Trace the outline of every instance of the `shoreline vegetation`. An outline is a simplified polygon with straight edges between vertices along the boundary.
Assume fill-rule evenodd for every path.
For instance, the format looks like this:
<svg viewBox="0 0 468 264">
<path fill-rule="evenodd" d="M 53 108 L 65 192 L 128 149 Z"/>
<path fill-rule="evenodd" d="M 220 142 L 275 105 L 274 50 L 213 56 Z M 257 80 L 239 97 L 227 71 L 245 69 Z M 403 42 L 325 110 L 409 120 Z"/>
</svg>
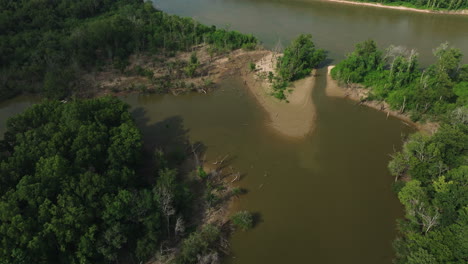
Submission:
<svg viewBox="0 0 468 264">
<path fill-rule="evenodd" d="M 419 122 L 414 122 L 411 118 L 407 113 L 402 113 L 396 110 L 392 110 L 390 106 L 387 102 L 383 101 L 373 101 L 363 100 L 369 96 L 369 90 L 357 84 L 352 85 L 348 87 L 344 87 L 338 84 L 338 82 L 332 78 L 331 71 L 336 65 L 331 65 L 327 67 L 327 85 L 325 90 L 328 97 L 332 97 L 343 98 L 347 98 L 354 101 L 360 105 L 363 105 L 385 113 L 387 114 L 387 118 L 391 116 L 395 117 L 401 120 L 405 125 L 413 127 L 420 131 L 424 132 L 428 134 L 432 134 L 436 132 L 440 125 L 436 122 L 427 122 L 423 123 Z"/>
<path fill-rule="evenodd" d="M 238 212 L 229 219 L 231 200 L 246 191 L 230 185 L 241 178 L 240 173 L 222 171 L 229 163 L 229 156 L 221 157 L 209 164 L 203 157 L 205 149 L 202 143 L 191 144 L 181 122 L 176 124 L 178 141 L 154 149 L 145 149 L 145 143 L 128 110 L 129 106 L 114 97 L 105 96 L 131 92 L 180 94 L 190 92 L 208 93 L 219 79 L 239 73 L 251 94 L 268 115 L 271 127 L 279 133 L 294 138 L 301 138 L 313 131 L 316 112 L 311 96 L 315 85 L 315 69 L 325 58 L 325 51 L 315 48 L 311 35 L 300 35 L 282 54 L 262 49 L 254 36 L 202 25 L 192 19 L 168 15 L 139 0 L 122 0 L 94 4 L 89 1 L 73 1 L 70 5 L 39 1 L 2 2 L 7 32 L 0 42 L 2 54 L 0 100 L 22 92 L 35 91 L 50 99 L 34 106 L 8 121 L 4 140 L 0 140 L 0 205 L 4 214 L 0 217 L 0 235 L 6 238 L 1 241 L 0 257 L 4 263 L 93 263 L 142 262 L 179 264 L 194 263 L 218 263 L 228 252 L 227 237 L 234 227 L 244 230 L 254 227 L 254 217 L 247 211 Z M 415 51 L 393 46 L 384 51 L 378 50 L 375 41 L 369 40 L 356 45 L 356 50 L 335 66 L 328 67 L 327 96 L 345 97 L 402 119 L 431 132 L 431 136 L 415 134 L 406 141 L 402 151 L 394 154 L 389 168 L 396 182 L 394 187 L 406 211 L 406 218 L 399 222 L 400 235 L 395 241 L 397 263 L 456 263 L 467 258 L 463 235 L 468 223 L 467 191 L 468 111 L 468 65 L 460 65 L 462 53 L 444 44 L 434 51 L 438 61 L 426 69 L 419 69 Z M 337 0 L 329 0 L 351 4 L 376 5 Z M 440 123 L 440 128 L 430 123 L 422 124 L 426 120 Z"/>
<path fill-rule="evenodd" d="M 32 92 L 39 93 L 47 99 L 8 121 L 4 140 L 0 140 L 0 195 L 5 214 L 0 218 L 0 235 L 7 238 L 1 241 L 0 257 L 4 263 L 114 263 L 118 262 L 137 263 L 147 262 L 179 264 L 194 263 L 218 263 L 229 250 L 227 239 L 234 228 L 245 230 L 254 226 L 254 217 L 248 212 L 235 213 L 229 220 L 231 198 L 244 194 L 245 190 L 230 185 L 241 178 L 239 172 L 223 170 L 229 163 L 228 155 L 207 166 L 201 155 L 205 150 L 203 144 L 189 144 L 182 122 L 177 123 L 175 138 L 154 149 L 148 149 L 125 104 L 114 97 L 104 96 L 131 92 L 180 94 L 193 91 L 208 93 L 216 80 L 248 64 L 259 43 L 254 36 L 203 25 L 192 19 L 169 15 L 140 0 L 128 0 L 97 2 L 79 0 L 65 4 L 59 1 L 39 2 L 35 1 L 1 2 L 8 31 L 0 40 L 2 54 L 0 100 L 22 93 Z"/>
<path fill-rule="evenodd" d="M 468 15 L 468 9 L 456 10 L 449 10 L 443 9 L 437 10 L 424 8 L 412 7 L 406 6 L 402 4 L 393 5 L 384 3 L 376 3 L 359 1 L 347 0 L 321 0 L 323 1 L 339 3 L 344 4 L 374 7 L 381 8 L 390 9 L 406 11 L 414 12 L 427 13 L 437 14 L 458 15 Z"/>
<path fill-rule="evenodd" d="M 355 45 L 355 50 L 334 67 L 329 67 L 329 79 L 333 78 L 338 81 L 327 87 L 327 94 L 331 96 L 346 96 L 359 102 L 405 119 L 409 118 L 418 125 L 428 121 L 438 123 L 430 133 L 415 133 L 404 139 L 403 149 L 392 154 L 387 168 L 395 178 L 393 188 L 405 210 L 405 217 L 397 220 L 398 234 L 393 244 L 396 255 L 394 262 L 400 264 L 441 263 L 464 263 L 468 256 L 466 236 L 468 221 L 468 65 L 461 64 L 462 55 L 460 51 L 444 43 L 433 51 L 437 61 L 425 69 L 419 69 L 417 51 L 399 47 L 391 46 L 385 50 L 380 50 L 372 39 Z"/>
</svg>

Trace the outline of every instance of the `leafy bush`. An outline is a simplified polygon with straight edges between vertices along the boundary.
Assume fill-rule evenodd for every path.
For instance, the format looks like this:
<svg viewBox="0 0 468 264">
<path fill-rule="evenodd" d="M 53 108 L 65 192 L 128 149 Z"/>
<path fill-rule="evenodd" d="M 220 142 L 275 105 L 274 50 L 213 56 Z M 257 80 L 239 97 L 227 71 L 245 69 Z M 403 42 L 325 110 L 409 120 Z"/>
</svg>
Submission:
<svg viewBox="0 0 468 264">
<path fill-rule="evenodd" d="M 253 217 L 251 213 L 247 211 L 242 211 L 235 213 L 231 218 L 232 223 L 237 227 L 245 231 L 252 228 L 254 223 L 253 222 Z"/>
<path fill-rule="evenodd" d="M 312 35 L 308 34 L 307 35 L 301 34 L 285 49 L 283 56 L 278 59 L 277 70 L 280 77 L 285 81 L 294 81 L 303 78 L 311 73 L 312 69 L 318 66 L 325 58 L 325 54 L 324 50 L 315 48 L 315 45 L 312 41 Z"/>
<path fill-rule="evenodd" d="M 251 49 L 255 47 L 258 41 L 255 37 L 234 31 L 221 30 L 203 25 L 190 18 L 183 18 L 167 14 L 155 9 L 150 1 L 133 0 L 99 1 L 78 0 L 74 1 L 44 1 L 26 0 L 24 1 L 0 1 L 0 9 L 4 14 L 0 28 L 3 34 L 0 40 L 0 67 L 8 74 L 0 90 L 0 100 L 25 91 L 38 91 L 54 99 L 70 95 L 73 90 L 74 75 L 58 75 L 57 72 L 75 72 L 96 70 L 107 64 L 123 72 L 128 65 L 128 57 L 132 54 L 142 52 L 156 53 L 167 56 L 174 56 L 177 51 L 189 51 L 195 46 L 206 43 L 211 46 L 213 52 L 224 52 L 242 48 Z M 186 73 L 190 76 L 195 75 L 196 63 L 191 63 Z M 46 80 L 46 72 L 53 72 Z"/>
<path fill-rule="evenodd" d="M 371 89 L 369 99 L 384 100 L 389 103 L 391 109 L 409 113 L 413 120 L 420 120 L 426 116 L 439 118 L 457 107 L 464 106 L 468 100 L 466 91 L 468 80 L 468 65 L 461 65 L 462 54 L 458 49 L 450 48 L 446 42 L 435 49 L 434 54 L 438 59 L 436 63 L 423 70 L 419 70 L 418 55 L 414 50 L 408 50 L 403 47 L 390 46 L 386 51 L 380 51 L 374 41 L 369 40 L 362 43 L 357 44 L 355 50 L 333 68 L 331 72 L 332 77 L 343 84 L 359 83 Z"/>
<path fill-rule="evenodd" d="M 249 66 L 250 71 L 255 71 L 256 69 L 256 64 L 252 62 L 251 63 L 250 61 Z"/>
<path fill-rule="evenodd" d="M 179 264 L 183 264 L 198 263 L 198 256 L 207 255 L 217 247 L 217 243 L 220 237 L 220 231 L 217 227 L 213 225 L 207 224 L 200 230 L 193 233 L 187 238 L 182 241 L 182 245 L 180 253 L 175 261 L 175 262 Z"/>
</svg>

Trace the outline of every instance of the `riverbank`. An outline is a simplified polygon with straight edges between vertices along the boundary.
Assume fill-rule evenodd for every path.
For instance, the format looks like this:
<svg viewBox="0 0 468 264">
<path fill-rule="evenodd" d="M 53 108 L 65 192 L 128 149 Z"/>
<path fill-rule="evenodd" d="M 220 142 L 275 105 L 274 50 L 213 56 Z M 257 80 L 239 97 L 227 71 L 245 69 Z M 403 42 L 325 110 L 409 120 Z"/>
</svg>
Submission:
<svg viewBox="0 0 468 264">
<path fill-rule="evenodd" d="M 248 51 L 240 49 L 224 54 L 216 55 L 210 54 L 207 46 L 199 46 L 194 51 L 197 55 L 199 65 L 195 76 L 189 77 L 184 74 L 185 63 L 190 60 L 191 52 L 182 52 L 165 61 L 158 57 L 141 55 L 130 57 L 129 64 L 123 73 L 112 68 L 98 72 L 86 74 L 82 79 L 88 88 L 83 90 L 81 97 L 97 97 L 107 95 L 113 95 L 120 96 L 131 93 L 170 93 L 176 96 L 190 92 L 207 93 L 216 88 L 216 84 L 220 81 L 231 76 L 240 76 L 257 102 L 268 114 L 268 125 L 281 134 L 293 138 L 301 138 L 312 132 L 315 118 L 315 109 L 311 96 L 315 81 L 313 75 L 293 83 L 287 95 L 287 101 L 281 101 L 271 96 L 272 88 L 267 78 L 269 72 L 273 72 L 277 54 L 271 51 L 260 48 L 256 50 Z M 254 62 L 258 68 L 253 72 L 248 65 Z M 178 77 L 174 79 L 165 78 L 169 75 Z M 139 75 L 137 70 L 144 73 Z"/>
<path fill-rule="evenodd" d="M 326 95 L 330 97 L 348 98 L 359 103 L 359 105 L 364 105 L 383 112 L 387 114 L 387 119 L 390 115 L 399 119 L 405 124 L 416 128 L 420 131 L 430 134 L 432 134 L 436 132 L 439 126 L 438 124 L 433 122 L 421 123 L 417 122 L 413 122 L 408 114 L 397 111 L 390 108 L 389 104 L 383 101 L 370 101 L 366 100 L 370 90 L 358 85 L 353 85 L 349 87 L 343 87 L 338 84 L 331 76 L 331 71 L 334 67 L 334 65 L 330 65 L 328 68 L 327 78 Z"/>
<path fill-rule="evenodd" d="M 378 7 L 381 8 L 391 9 L 407 11 L 425 13 L 441 14 L 460 15 L 468 15 L 468 10 L 434 10 L 424 9 L 414 8 L 402 6 L 398 6 L 388 5 L 377 3 L 360 2 L 345 0 L 324 0 L 324 1 L 341 3 L 346 4 L 364 6 Z"/>
<path fill-rule="evenodd" d="M 145 53 L 130 56 L 128 60 L 128 65 L 122 70 L 115 69 L 111 64 L 97 71 L 82 74 L 78 82 L 77 96 L 83 98 L 89 98 L 110 95 L 120 96 L 131 93 L 169 93 L 175 95 L 184 94 L 190 92 L 207 93 L 216 88 L 216 83 L 220 81 L 226 74 L 238 69 L 266 51 L 260 50 L 247 51 L 242 49 L 235 50 L 230 52 L 217 54 L 210 50 L 209 45 L 199 45 L 189 52 L 179 52 L 171 57 L 160 55 L 145 54 Z M 192 56 L 196 56 L 196 63 L 191 62 Z"/>
<path fill-rule="evenodd" d="M 241 71 L 241 76 L 253 96 L 269 116 L 268 125 L 281 134 L 293 138 L 301 138 L 313 132 L 316 115 L 316 110 L 312 100 L 312 93 L 315 83 L 314 72 L 308 77 L 300 80 L 293 83 L 287 95 L 287 101 L 281 101 L 271 95 L 273 91 L 272 86 L 267 77 L 269 72 L 274 72 L 274 67 L 278 54 L 271 52 L 267 52 L 267 54 L 255 62 L 256 67 L 255 71 L 248 69 L 246 65 Z"/>
</svg>

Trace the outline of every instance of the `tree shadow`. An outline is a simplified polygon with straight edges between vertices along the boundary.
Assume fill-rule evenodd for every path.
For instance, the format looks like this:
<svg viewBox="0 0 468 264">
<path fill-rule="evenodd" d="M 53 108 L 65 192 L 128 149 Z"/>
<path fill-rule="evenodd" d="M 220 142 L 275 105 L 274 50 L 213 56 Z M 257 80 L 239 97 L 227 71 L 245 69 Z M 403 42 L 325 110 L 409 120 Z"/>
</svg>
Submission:
<svg viewBox="0 0 468 264">
<path fill-rule="evenodd" d="M 253 228 L 257 227 L 260 224 L 264 222 L 264 218 L 262 216 L 260 212 L 254 212 L 252 213 L 253 223 Z"/>
<path fill-rule="evenodd" d="M 332 59 L 327 57 L 327 58 L 322 61 L 317 67 L 317 69 L 319 69 L 327 67 L 331 65 L 336 61 Z M 327 54 L 329 53 L 327 52 L 326 52 Z"/>
<path fill-rule="evenodd" d="M 176 149 L 185 148 L 189 145 L 189 141 L 188 137 L 189 129 L 184 128 L 182 116 L 172 116 L 158 122 L 151 124 L 149 119 L 146 114 L 146 110 L 141 107 L 137 107 L 131 113 L 142 133 L 145 149 L 152 150 L 158 148 L 166 152 Z"/>
</svg>

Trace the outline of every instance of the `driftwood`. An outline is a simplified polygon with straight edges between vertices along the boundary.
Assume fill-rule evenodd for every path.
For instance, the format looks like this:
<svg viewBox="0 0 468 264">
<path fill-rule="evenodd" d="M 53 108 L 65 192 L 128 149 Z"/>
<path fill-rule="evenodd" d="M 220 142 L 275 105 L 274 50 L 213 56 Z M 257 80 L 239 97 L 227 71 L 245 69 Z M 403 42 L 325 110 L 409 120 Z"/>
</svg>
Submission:
<svg viewBox="0 0 468 264">
<path fill-rule="evenodd" d="M 229 157 L 229 154 L 228 154 L 220 161 L 216 160 L 213 164 L 215 165 L 219 165 L 217 164 L 222 165 L 223 164 L 225 160 Z"/>
</svg>

